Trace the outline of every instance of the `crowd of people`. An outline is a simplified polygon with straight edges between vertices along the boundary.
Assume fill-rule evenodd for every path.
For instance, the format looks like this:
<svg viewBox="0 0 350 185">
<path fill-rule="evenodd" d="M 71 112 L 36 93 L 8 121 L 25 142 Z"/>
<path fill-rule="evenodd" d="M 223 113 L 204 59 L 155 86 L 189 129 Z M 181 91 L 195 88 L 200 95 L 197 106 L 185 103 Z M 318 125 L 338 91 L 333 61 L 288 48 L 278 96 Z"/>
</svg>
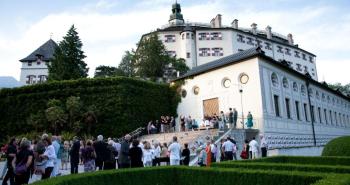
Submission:
<svg viewBox="0 0 350 185">
<path fill-rule="evenodd" d="M 98 170 L 103 170 L 140 167 L 145 167 L 165 165 L 189 165 L 191 155 L 198 156 L 198 166 L 210 166 L 212 162 L 216 162 L 228 160 L 237 160 L 237 156 L 238 148 L 235 139 L 229 137 L 218 143 L 208 138 L 203 142 L 196 142 L 189 147 L 189 144 L 180 145 L 175 135 L 170 143 L 160 143 L 156 141 L 143 141 L 141 142 L 136 139 L 132 139 L 130 135 L 126 135 L 124 138 L 119 140 L 110 138 L 106 139 L 101 135 L 94 139 L 87 139 L 85 140 L 75 137 L 71 140 L 65 140 L 64 142 L 60 136 L 50 136 L 44 133 L 40 138 L 31 141 L 25 138 L 18 140 L 14 137 L 3 149 L 7 157 L 6 169 L 2 184 L 6 185 L 9 180 L 11 184 L 27 184 L 32 177 L 36 180 L 49 178 L 61 175 L 62 170 L 68 170 L 70 167 L 70 173 L 74 174 L 79 172 L 79 165 L 83 166 L 84 172 L 92 172 Z M 239 156 L 243 159 L 254 159 L 258 157 L 260 152 L 262 157 L 266 157 L 267 148 L 267 144 L 263 136 L 260 137 L 260 146 L 254 137 L 250 141 L 246 140 Z M 226 115 L 222 110 L 219 116 L 205 116 L 203 122 L 204 126 L 211 126 L 215 128 L 219 128 L 227 123 L 231 125 L 235 129 L 237 118 L 237 111 L 230 108 Z M 147 128 L 148 134 L 174 132 L 175 130 L 175 119 L 171 116 L 162 116 L 159 121 L 149 121 Z M 181 131 L 186 131 L 198 128 L 196 120 L 189 117 L 180 116 L 180 127 Z"/>
<path fill-rule="evenodd" d="M 3 178 L 2 184 L 6 185 L 9 181 L 11 185 L 16 184 L 28 184 L 31 177 L 36 180 L 45 179 L 61 175 L 62 170 L 67 170 L 70 166 L 70 173 L 74 174 L 79 172 L 79 165 L 83 166 L 84 172 L 92 172 L 98 170 L 105 170 L 122 168 L 147 167 L 165 165 L 189 165 L 190 157 L 190 151 L 187 143 L 182 147 L 177 141 L 175 136 L 170 144 L 165 143 L 161 144 L 155 141 L 151 142 L 146 141 L 140 142 L 136 139 L 132 140 L 130 135 L 126 135 L 121 142 L 109 138 L 105 141 L 102 135 L 97 136 L 97 140 L 81 140 L 75 137 L 70 141 L 63 141 L 60 136 L 49 136 L 45 134 L 39 139 L 31 141 L 25 138 L 18 140 L 14 138 L 3 148 L 7 157 L 7 163 L 4 170 L 6 173 Z"/>
</svg>

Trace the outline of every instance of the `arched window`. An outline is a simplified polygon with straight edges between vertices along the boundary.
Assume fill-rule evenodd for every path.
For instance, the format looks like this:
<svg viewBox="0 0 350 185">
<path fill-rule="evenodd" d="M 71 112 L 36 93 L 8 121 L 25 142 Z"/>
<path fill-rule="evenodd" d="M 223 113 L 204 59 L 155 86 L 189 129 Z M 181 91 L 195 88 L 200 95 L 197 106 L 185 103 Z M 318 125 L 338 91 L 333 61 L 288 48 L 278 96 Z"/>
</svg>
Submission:
<svg viewBox="0 0 350 185">
<path fill-rule="evenodd" d="M 285 76 L 282 81 L 284 89 L 285 88 L 289 88 L 289 84 L 287 79 Z"/>
<path fill-rule="evenodd" d="M 298 92 L 298 86 L 296 82 L 293 82 L 293 90 L 296 92 Z"/>
<path fill-rule="evenodd" d="M 182 89 L 181 91 L 181 95 L 184 99 L 186 97 L 187 93 L 188 92 L 184 89 Z"/>
<path fill-rule="evenodd" d="M 301 85 L 301 92 L 304 96 L 306 93 L 306 89 L 304 85 Z"/>
<path fill-rule="evenodd" d="M 316 91 L 316 98 L 319 99 L 320 99 L 320 96 L 318 91 Z"/>
<path fill-rule="evenodd" d="M 276 74 L 274 73 L 272 73 L 271 77 L 271 81 L 273 85 L 273 86 L 278 87 L 278 82 L 279 84 L 278 79 L 278 78 Z"/>
<path fill-rule="evenodd" d="M 322 101 L 324 101 L 325 103 L 326 99 L 325 94 L 323 92 L 322 95 Z"/>
<path fill-rule="evenodd" d="M 310 97 L 313 97 L 314 93 L 313 94 L 313 89 L 311 88 L 309 88 L 309 91 L 308 89 Z"/>
</svg>

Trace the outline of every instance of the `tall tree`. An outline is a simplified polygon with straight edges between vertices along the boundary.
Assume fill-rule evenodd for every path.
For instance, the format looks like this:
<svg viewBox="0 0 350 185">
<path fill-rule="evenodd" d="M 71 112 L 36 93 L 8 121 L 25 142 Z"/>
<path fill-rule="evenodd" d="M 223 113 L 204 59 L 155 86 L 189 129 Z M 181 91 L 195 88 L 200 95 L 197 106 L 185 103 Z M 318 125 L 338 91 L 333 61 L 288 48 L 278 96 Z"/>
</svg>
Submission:
<svg viewBox="0 0 350 185">
<path fill-rule="evenodd" d="M 95 72 L 94 78 L 95 76 L 95 78 L 100 77 L 104 77 L 121 76 L 125 76 L 124 72 L 121 70 L 115 67 L 109 66 L 99 65 L 101 66 L 96 67 Z"/>
<path fill-rule="evenodd" d="M 129 51 L 125 51 L 125 54 L 124 54 L 121 62 L 118 67 L 119 70 L 121 70 L 125 76 L 132 77 L 136 76 L 135 75 L 135 51 L 133 50 Z"/>
<path fill-rule="evenodd" d="M 162 42 L 163 41 L 160 41 L 157 34 L 153 34 L 141 40 L 138 44 L 138 48 L 135 54 L 135 58 L 137 70 L 137 74 L 142 77 L 146 77 L 151 79 L 152 80 L 163 77 L 165 67 L 169 62 L 169 57 Z"/>
<path fill-rule="evenodd" d="M 88 70 L 87 65 L 84 61 L 85 56 L 82 50 L 83 45 L 73 24 L 65 36 L 64 35 L 63 40 L 59 44 L 59 45 L 56 49 L 54 54 L 54 58 L 48 66 L 49 74 L 48 80 L 66 80 L 84 78 L 88 76 Z"/>
</svg>

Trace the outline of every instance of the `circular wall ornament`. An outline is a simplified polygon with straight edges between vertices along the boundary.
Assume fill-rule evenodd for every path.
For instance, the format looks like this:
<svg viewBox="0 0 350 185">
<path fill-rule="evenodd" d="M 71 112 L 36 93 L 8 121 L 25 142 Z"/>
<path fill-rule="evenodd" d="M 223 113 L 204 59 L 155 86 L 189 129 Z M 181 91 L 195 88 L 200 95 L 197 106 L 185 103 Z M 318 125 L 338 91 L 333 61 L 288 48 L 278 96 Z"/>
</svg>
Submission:
<svg viewBox="0 0 350 185">
<path fill-rule="evenodd" d="M 243 73 L 242 72 L 239 76 L 239 79 L 240 83 L 245 84 L 249 81 L 249 76 L 247 74 Z"/>
<path fill-rule="evenodd" d="M 181 95 L 184 99 L 187 95 L 187 92 L 184 88 L 181 92 Z"/>
<path fill-rule="evenodd" d="M 231 80 L 227 78 L 224 78 L 222 82 L 223 87 L 228 88 L 229 88 L 231 84 Z"/>
<path fill-rule="evenodd" d="M 200 89 L 198 86 L 194 86 L 193 88 L 193 92 L 196 96 L 197 94 L 198 96 Z"/>
</svg>

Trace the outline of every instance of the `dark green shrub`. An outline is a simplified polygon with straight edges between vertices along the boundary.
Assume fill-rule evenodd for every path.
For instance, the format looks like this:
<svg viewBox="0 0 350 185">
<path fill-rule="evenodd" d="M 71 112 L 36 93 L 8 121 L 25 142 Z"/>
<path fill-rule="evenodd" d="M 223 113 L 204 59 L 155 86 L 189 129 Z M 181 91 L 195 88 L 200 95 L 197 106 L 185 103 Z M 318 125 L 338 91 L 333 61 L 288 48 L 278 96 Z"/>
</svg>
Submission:
<svg viewBox="0 0 350 185">
<path fill-rule="evenodd" d="M 273 163 L 291 163 L 297 164 L 324 165 L 341 165 L 350 166 L 350 157 L 336 157 L 328 156 L 324 157 L 318 156 L 273 156 L 275 157 L 270 157 L 257 159 L 253 160 L 245 160 L 245 162 L 250 163 L 264 162 Z"/>
<path fill-rule="evenodd" d="M 257 185 L 262 184 L 277 185 L 308 185 L 316 183 L 327 176 L 314 173 L 284 172 L 270 171 L 248 170 L 241 169 L 240 170 L 205 168 L 171 167 L 160 167 L 158 168 L 144 168 L 138 169 L 116 170 L 65 176 L 60 177 L 34 183 L 34 185 L 107 185 L 111 184 L 126 185 L 208 185 L 229 185 L 233 184 L 238 185 Z"/>
<path fill-rule="evenodd" d="M 48 100 L 55 99 L 65 102 L 68 97 L 73 96 L 78 96 L 82 102 L 84 107 L 95 106 L 98 123 L 91 128 L 93 135 L 101 134 L 116 137 L 131 131 L 141 126 L 145 126 L 149 120 L 158 118 L 162 115 L 176 115 L 176 111 L 179 100 L 175 90 L 170 88 L 165 84 L 160 84 L 124 77 L 116 77 L 114 78 L 87 79 L 53 82 L 10 89 L 0 89 L 0 134 L 0 141 L 4 141 L 8 136 L 12 136 L 33 131 L 40 132 L 44 130 L 36 130 L 27 121 L 31 114 L 39 113 L 43 114 Z M 72 129 L 65 126 L 63 131 L 71 132 Z M 45 128 L 49 127 L 49 123 L 43 123 Z"/>
<path fill-rule="evenodd" d="M 327 143 L 327 144 L 324 148 L 322 154 L 322 156 L 345 156 L 350 157 L 350 136 L 342 136 L 344 137 L 339 137 L 334 139 Z"/>
<path fill-rule="evenodd" d="M 350 174 L 350 166 L 335 166 L 325 165 L 303 164 L 281 163 L 276 163 L 256 162 L 257 163 L 249 162 L 224 162 L 220 163 L 215 163 L 212 165 L 213 167 L 224 168 L 229 168 L 250 169 L 271 170 L 296 171 L 315 172 L 336 173 L 345 173 Z"/>
</svg>

